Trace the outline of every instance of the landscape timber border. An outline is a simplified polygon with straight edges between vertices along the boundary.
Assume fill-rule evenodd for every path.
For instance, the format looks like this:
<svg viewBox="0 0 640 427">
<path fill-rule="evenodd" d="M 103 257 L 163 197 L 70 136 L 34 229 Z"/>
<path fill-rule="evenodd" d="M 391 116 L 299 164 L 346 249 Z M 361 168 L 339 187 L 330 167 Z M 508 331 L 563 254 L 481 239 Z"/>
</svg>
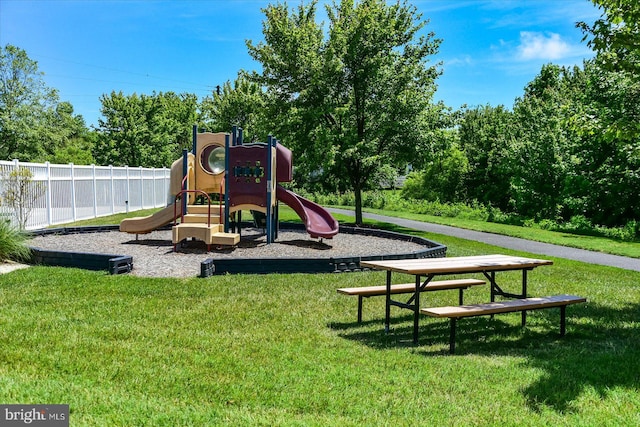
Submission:
<svg viewBox="0 0 640 427">
<path fill-rule="evenodd" d="M 294 258 L 231 258 L 217 259 L 211 256 L 201 263 L 200 277 L 225 274 L 313 273 L 334 273 L 362 271 L 360 261 L 409 259 L 446 257 L 447 246 L 421 237 L 373 228 L 366 228 L 340 225 L 340 233 L 353 234 L 408 241 L 424 246 L 421 250 L 406 253 L 365 256 Z M 112 275 L 132 272 L 135 260 L 131 256 L 124 254 L 105 254 L 55 251 L 32 247 L 31 264 L 39 265 L 72 267 L 91 270 L 106 270 Z M 99 233 L 119 230 L 117 225 L 110 226 L 68 227 L 31 231 L 31 235 L 44 236 L 52 234 L 61 235 L 70 235 L 82 233 Z M 304 230 L 304 224 L 283 222 L 279 225 L 282 230 Z"/>
</svg>

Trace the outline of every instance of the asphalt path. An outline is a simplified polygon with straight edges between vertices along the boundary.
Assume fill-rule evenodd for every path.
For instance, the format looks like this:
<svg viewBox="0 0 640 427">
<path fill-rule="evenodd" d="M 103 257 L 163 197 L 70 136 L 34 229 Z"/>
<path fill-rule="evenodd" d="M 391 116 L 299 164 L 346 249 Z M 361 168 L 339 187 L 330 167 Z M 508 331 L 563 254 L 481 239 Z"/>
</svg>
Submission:
<svg viewBox="0 0 640 427">
<path fill-rule="evenodd" d="M 640 259 L 614 255 L 557 245 L 532 241 L 524 239 L 442 225 L 411 220 L 362 212 L 364 218 L 385 222 L 412 229 L 470 240 L 476 241 L 500 247 L 542 255 L 568 259 L 594 264 L 616 267 L 629 270 L 640 271 Z M 346 215 L 355 216 L 354 211 L 342 209 L 328 208 L 330 212 Z"/>
</svg>

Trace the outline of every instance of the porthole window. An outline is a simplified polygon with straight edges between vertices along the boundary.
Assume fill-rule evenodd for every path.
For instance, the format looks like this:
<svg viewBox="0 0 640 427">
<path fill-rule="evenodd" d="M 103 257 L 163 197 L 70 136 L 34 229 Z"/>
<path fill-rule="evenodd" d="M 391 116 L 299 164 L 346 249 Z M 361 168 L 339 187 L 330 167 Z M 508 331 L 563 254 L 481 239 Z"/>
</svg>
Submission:
<svg viewBox="0 0 640 427">
<path fill-rule="evenodd" d="M 214 174 L 219 174 L 223 172 L 225 167 L 225 148 L 220 146 L 210 145 L 205 148 L 202 152 L 200 162 L 202 167 L 208 172 Z"/>
</svg>

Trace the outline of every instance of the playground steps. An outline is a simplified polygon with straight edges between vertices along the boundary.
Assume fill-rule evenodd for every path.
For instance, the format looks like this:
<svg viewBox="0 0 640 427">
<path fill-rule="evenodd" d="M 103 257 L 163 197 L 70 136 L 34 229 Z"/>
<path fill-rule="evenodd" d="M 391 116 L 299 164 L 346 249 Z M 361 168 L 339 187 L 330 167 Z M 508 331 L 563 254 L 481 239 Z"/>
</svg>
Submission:
<svg viewBox="0 0 640 427">
<path fill-rule="evenodd" d="M 184 215 L 182 221 L 184 223 L 207 223 L 209 218 L 208 214 L 194 213 L 189 213 Z M 217 213 L 212 212 L 210 218 L 211 218 L 210 222 L 213 224 L 220 224 L 222 221 L 220 215 Z"/>
<path fill-rule="evenodd" d="M 234 246 L 238 244 L 240 240 L 240 235 L 236 233 L 225 233 L 220 214 L 220 205 L 214 205 L 208 206 L 206 205 L 187 205 L 187 213 L 182 217 L 182 221 L 172 227 L 172 240 L 174 247 L 183 240 L 189 238 L 194 238 L 202 241 L 209 246 L 212 245 L 225 245 Z"/>
<path fill-rule="evenodd" d="M 239 243 L 240 239 L 240 235 L 236 233 L 225 233 L 221 224 L 214 224 L 208 225 L 205 223 L 181 223 L 172 227 L 172 242 L 175 245 L 185 239 L 190 238 L 194 238 L 202 241 L 208 245 L 235 245 Z"/>
<path fill-rule="evenodd" d="M 211 208 L 207 205 L 187 205 L 187 213 L 182 218 L 182 223 L 205 223 L 209 222 L 212 224 L 221 224 L 223 221 L 220 215 L 220 205 L 211 205 Z"/>
<path fill-rule="evenodd" d="M 205 214 L 205 215 L 209 212 L 209 208 L 208 205 L 191 205 L 191 204 L 187 206 L 187 212 L 190 214 Z M 220 206 L 216 204 L 216 205 L 212 204 L 210 210 L 211 208 L 211 212 L 212 216 L 214 214 L 218 215 L 220 210 Z M 224 204 L 223 206 L 223 211 L 224 209 Z"/>
<path fill-rule="evenodd" d="M 240 241 L 240 234 L 234 233 L 216 232 L 218 233 L 213 233 L 212 237 L 211 244 L 217 245 L 236 246 Z"/>
</svg>

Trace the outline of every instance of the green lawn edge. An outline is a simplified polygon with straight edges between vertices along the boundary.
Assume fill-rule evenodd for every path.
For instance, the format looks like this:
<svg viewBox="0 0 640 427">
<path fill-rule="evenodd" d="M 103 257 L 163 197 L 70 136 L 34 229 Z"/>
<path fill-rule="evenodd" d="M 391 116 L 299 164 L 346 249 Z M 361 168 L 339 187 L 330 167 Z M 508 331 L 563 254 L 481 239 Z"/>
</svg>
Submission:
<svg viewBox="0 0 640 427">
<path fill-rule="evenodd" d="M 634 242 L 624 242 L 613 239 L 600 237 L 579 235 L 511 225 L 494 223 L 458 218 L 452 218 L 421 214 L 366 208 L 363 212 L 387 216 L 443 225 L 519 238 L 546 243 L 571 247 L 633 258 L 640 258 L 640 243 Z M 341 209 L 353 209 L 352 207 L 334 206 Z"/>
</svg>

